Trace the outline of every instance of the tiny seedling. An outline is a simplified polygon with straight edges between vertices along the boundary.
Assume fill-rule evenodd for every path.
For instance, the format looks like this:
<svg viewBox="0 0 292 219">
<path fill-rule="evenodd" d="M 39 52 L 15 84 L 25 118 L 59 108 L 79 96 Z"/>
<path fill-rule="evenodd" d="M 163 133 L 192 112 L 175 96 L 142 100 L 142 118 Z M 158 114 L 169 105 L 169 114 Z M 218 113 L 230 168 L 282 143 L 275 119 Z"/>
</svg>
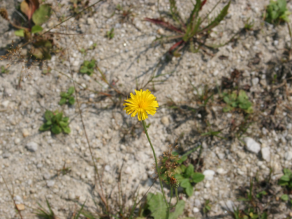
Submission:
<svg viewBox="0 0 292 219">
<path fill-rule="evenodd" d="M 1 74 L 4 74 L 9 73 L 9 70 L 3 66 L 1 66 Z"/>
<path fill-rule="evenodd" d="M 253 111 L 252 103 L 250 102 L 246 93 L 244 90 L 240 90 L 239 92 L 235 91 L 231 92 L 232 93 L 223 92 L 223 98 L 224 102 L 228 105 L 223 108 L 224 113 L 225 112 L 228 112 L 233 110 L 235 108 L 239 108 L 244 111 L 244 112 L 249 114 L 254 112 Z"/>
<path fill-rule="evenodd" d="M 44 131 L 51 130 L 52 133 L 57 134 L 63 132 L 67 134 L 68 134 L 72 131 L 71 130 L 69 127 L 69 117 L 63 117 L 63 113 L 61 112 L 56 111 L 54 112 L 47 110 L 45 113 L 45 122 L 39 129 L 39 131 Z"/>
<path fill-rule="evenodd" d="M 114 28 L 110 28 L 112 29 L 106 32 L 106 37 L 109 39 L 113 39 L 114 37 Z"/>
<path fill-rule="evenodd" d="M 84 61 L 80 69 L 80 73 L 89 75 L 90 76 L 92 75 L 96 66 L 95 60 L 90 60 L 92 61 Z"/>
<path fill-rule="evenodd" d="M 206 200 L 204 205 L 203 210 L 204 214 L 207 214 L 211 209 L 211 207 L 210 200 Z"/>
<path fill-rule="evenodd" d="M 67 92 L 61 92 L 60 96 L 61 98 L 60 102 L 59 100 L 59 105 L 64 105 L 62 104 L 68 103 L 69 105 L 73 105 L 75 103 L 75 99 L 73 95 L 73 94 L 75 90 L 73 86 L 71 86 L 68 90 Z"/>
<path fill-rule="evenodd" d="M 279 0 L 275 1 L 271 0 L 269 5 L 267 6 L 266 13 L 265 21 L 272 24 L 277 24 L 281 22 L 289 22 L 289 17 L 290 13 L 287 9 L 287 4 L 286 0 Z"/>
<path fill-rule="evenodd" d="M 207 25 L 202 25 L 207 19 L 209 15 L 218 5 L 222 1 L 216 1 L 218 2 L 209 13 L 205 17 L 200 17 L 199 14 L 201 10 L 207 1 L 208 0 L 196 0 L 196 4 L 194 4 L 192 10 L 188 19 L 184 21 L 177 8 L 176 4 L 176 0 L 169 0 L 170 8 L 170 16 L 174 23 L 172 24 L 168 22 L 163 19 L 159 19 L 145 18 L 144 20 L 152 23 L 156 25 L 161 26 L 176 34 L 172 36 L 162 36 L 154 41 L 169 42 L 174 40 L 177 42 L 167 51 L 171 54 L 175 56 L 180 56 L 179 52 L 185 47 L 189 46 L 191 52 L 198 52 L 201 47 L 210 48 L 215 48 L 219 46 L 209 46 L 205 43 L 212 29 L 218 25 L 225 17 L 228 13 L 228 9 L 230 5 L 231 1 L 229 1 L 216 17 L 212 19 Z"/>
<path fill-rule="evenodd" d="M 244 29 L 248 31 L 248 30 L 252 30 L 254 25 L 254 20 L 250 21 L 250 17 L 245 21 L 244 25 Z"/>
</svg>

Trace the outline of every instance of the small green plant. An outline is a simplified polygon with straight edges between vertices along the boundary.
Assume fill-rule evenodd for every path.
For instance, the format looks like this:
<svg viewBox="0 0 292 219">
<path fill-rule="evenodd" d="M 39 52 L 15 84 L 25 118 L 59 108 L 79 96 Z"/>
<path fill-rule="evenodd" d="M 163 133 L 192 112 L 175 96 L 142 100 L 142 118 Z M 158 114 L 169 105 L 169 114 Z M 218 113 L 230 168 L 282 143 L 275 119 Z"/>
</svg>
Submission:
<svg viewBox="0 0 292 219">
<path fill-rule="evenodd" d="M 110 28 L 112 29 L 106 32 L 106 37 L 109 39 L 113 39 L 114 37 L 114 28 Z"/>
<path fill-rule="evenodd" d="M 230 93 L 224 92 L 223 93 L 223 99 L 227 106 L 223 108 L 223 111 L 226 112 L 232 111 L 235 108 L 239 108 L 242 110 L 246 113 L 251 114 L 249 113 L 253 113 L 253 109 L 252 104 L 249 100 L 247 95 L 245 91 L 243 90 L 238 91 L 240 92 L 234 91 Z"/>
<path fill-rule="evenodd" d="M 147 203 L 145 207 L 144 212 L 145 216 L 146 216 L 148 212 L 146 211 L 150 211 L 151 212 L 151 216 L 155 219 L 163 219 L 167 218 L 167 210 L 166 212 L 167 206 L 163 199 L 163 195 L 160 193 L 155 194 L 151 193 L 148 193 L 147 196 Z M 179 200 L 176 205 L 169 214 L 169 219 L 177 219 L 181 214 L 182 216 L 185 204 L 185 203 L 183 200 Z"/>
<path fill-rule="evenodd" d="M 204 214 L 207 214 L 211 209 L 211 207 L 210 200 L 206 200 L 204 204 L 203 211 Z"/>
<path fill-rule="evenodd" d="M 250 17 L 245 21 L 244 25 L 244 29 L 247 30 L 252 30 L 254 25 L 254 20 L 250 21 Z"/>
<path fill-rule="evenodd" d="M 3 66 L 1 66 L 1 74 L 4 74 L 9 73 L 9 70 Z"/>
<path fill-rule="evenodd" d="M 289 17 L 290 13 L 287 9 L 287 4 L 286 0 L 279 0 L 275 1 L 271 0 L 269 5 L 267 7 L 266 12 L 266 16 L 265 21 L 272 24 L 277 24 L 281 22 L 289 22 Z"/>
<path fill-rule="evenodd" d="M 284 168 L 283 171 L 284 175 L 279 179 L 278 184 L 281 186 L 285 186 L 290 192 L 292 189 L 292 174 L 291 170 Z"/>
<path fill-rule="evenodd" d="M 46 198 L 46 202 L 49 210 L 47 210 L 38 203 L 39 207 L 36 211 L 36 216 L 40 217 L 38 218 L 51 219 L 55 219 L 57 218 L 51 207 L 51 206 L 47 199 Z"/>
<path fill-rule="evenodd" d="M 173 36 L 162 36 L 154 41 L 168 42 L 173 40 L 178 41 L 167 51 L 175 56 L 180 56 L 179 51 L 185 47 L 189 46 L 191 52 L 198 52 L 201 47 L 214 48 L 214 46 L 209 46 L 205 44 L 205 42 L 211 31 L 215 27 L 224 19 L 228 12 L 231 1 L 225 6 L 215 18 L 211 19 L 211 22 L 206 25 L 202 25 L 205 20 L 208 19 L 208 15 L 214 10 L 221 1 L 218 2 L 209 13 L 203 18 L 199 16 L 199 13 L 207 1 L 208 0 L 196 0 L 196 4 L 194 4 L 193 8 L 187 21 L 183 21 L 182 17 L 179 13 L 177 9 L 175 0 L 169 0 L 170 8 L 170 16 L 174 22 L 174 24 L 167 22 L 163 19 L 159 19 L 145 18 L 144 20 L 163 27 L 177 34 Z"/>
<path fill-rule="evenodd" d="M 97 47 L 97 43 L 94 43 L 94 44 L 89 47 L 90 48 L 84 49 L 83 48 L 79 50 L 84 56 L 86 55 L 88 50 L 93 50 Z"/>
<path fill-rule="evenodd" d="M 195 172 L 194 170 L 194 166 L 191 164 L 186 165 L 182 164 L 187 160 L 189 154 L 196 150 L 197 150 L 198 146 L 183 155 L 179 158 L 179 157 L 178 153 L 174 152 L 171 153 L 170 151 L 164 152 L 163 156 L 160 159 L 161 178 L 165 183 L 173 188 L 180 186 L 185 189 L 184 190 L 185 192 L 188 196 L 192 196 L 193 192 L 193 189 L 194 185 L 204 180 L 204 175 L 200 173 Z"/>
<path fill-rule="evenodd" d="M 89 75 L 90 76 L 92 75 L 96 66 L 95 60 L 90 60 L 92 61 L 84 61 L 80 69 L 80 73 Z"/>
<path fill-rule="evenodd" d="M 75 90 L 73 86 L 71 86 L 68 90 L 67 92 L 61 92 L 60 96 L 61 98 L 60 102 L 59 100 L 59 105 L 64 105 L 62 104 L 68 103 L 69 105 L 73 105 L 75 103 L 75 99 L 73 95 L 73 94 Z"/>
<path fill-rule="evenodd" d="M 63 113 L 61 112 L 56 111 L 54 112 L 47 110 L 44 116 L 46 121 L 45 122 L 39 129 L 39 131 L 44 131 L 51 130 L 52 133 L 57 134 L 63 132 L 67 134 L 68 134 L 72 131 L 71 130 L 69 127 L 69 117 L 63 117 Z"/>
</svg>

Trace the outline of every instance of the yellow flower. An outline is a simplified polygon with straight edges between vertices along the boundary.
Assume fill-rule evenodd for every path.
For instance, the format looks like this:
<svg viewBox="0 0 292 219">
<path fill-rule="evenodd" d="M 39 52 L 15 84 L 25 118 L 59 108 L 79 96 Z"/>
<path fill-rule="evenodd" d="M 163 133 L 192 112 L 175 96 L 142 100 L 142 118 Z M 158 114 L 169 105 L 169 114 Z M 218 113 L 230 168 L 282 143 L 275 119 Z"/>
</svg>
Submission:
<svg viewBox="0 0 292 219">
<path fill-rule="evenodd" d="M 126 110 L 127 114 L 131 114 L 131 117 L 135 117 L 137 113 L 139 121 L 147 119 L 148 117 L 147 113 L 153 115 L 156 113 L 156 108 L 159 107 L 157 100 L 156 102 L 156 97 L 147 89 L 146 91 L 142 91 L 142 89 L 139 91 L 135 90 L 136 94 L 130 93 L 131 97 L 124 101 L 128 102 L 122 105 L 127 106 L 123 109 Z"/>
</svg>

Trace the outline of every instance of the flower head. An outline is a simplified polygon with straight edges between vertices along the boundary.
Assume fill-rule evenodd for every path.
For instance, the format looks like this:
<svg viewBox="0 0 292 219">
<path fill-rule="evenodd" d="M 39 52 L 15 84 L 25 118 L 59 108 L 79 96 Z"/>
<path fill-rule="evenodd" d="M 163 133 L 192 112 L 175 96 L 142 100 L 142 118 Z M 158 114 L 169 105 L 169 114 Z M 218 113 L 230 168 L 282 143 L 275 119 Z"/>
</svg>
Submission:
<svg viewBox="0 0 292 219">
<path fill-rule="evenodd" d="M 156 97 L 147 89 L 146 91 L 142 91 L 142 89 L 139 91 L 135 90 L 136 95 L 132 94 L 134 93 L 130 93 L 131 97 L 124 101 L 126 101 L 127 102 L 122 105 L 127 106 L 123 109 L 126 110 L 127 114 L 131 114 L 131 117 L 135 117 L 137 113 L 139 121 L 147 119 L 148 117 L 147 113 L 153 115 L 156 113 L 156 108 L 159 107 L 157 100 L 156 102 Z"/>
</svg>

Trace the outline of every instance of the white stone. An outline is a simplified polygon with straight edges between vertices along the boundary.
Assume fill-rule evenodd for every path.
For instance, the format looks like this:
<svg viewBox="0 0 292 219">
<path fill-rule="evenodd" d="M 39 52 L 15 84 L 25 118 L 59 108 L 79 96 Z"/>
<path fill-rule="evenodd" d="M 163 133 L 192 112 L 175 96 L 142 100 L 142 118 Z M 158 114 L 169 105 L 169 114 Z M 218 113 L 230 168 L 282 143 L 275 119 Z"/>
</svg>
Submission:
<svg viewBox="0 0 292 219">
<path fill-rule="evenodd" d="M 30 135 L 30 133 L 27 129 L 23 129 L 22 132 L 23 137 L 26 137 Z"/>
<path fill-rule="evenodd" d="M 15 144 L 19 144 L 20 143 L 20 139 L 18 138 L 17 137 L 14 141 Z"/>
<path fill-rule="evenodd" d="M 55 182 L 56 181 L 51 180 L 47 180 L 47 187 L 51 187 L 54 186 Z"/>
<path fill-rule="evenodd" d="M 218 174 L 223 175 L 227 173 L 227 171 L 222 168 L 218 168 L 216 171 Z"/>
<path fill-rule="evenodd" d="M 261 149 L 262 158 L 266 161 L 269 162 L 270 160 L 270 148 L 269 147 L 265 147 Z"/>
<path fill-rule="evenodd" d="M 108 173 L 109 172 L 111 168 L 109 167 L 111 166 L 107 165 L 106 164 L 105 169 Z"/>
<path fill-rule="evenodd" d="M 38 148 L 38 144 L 34 142 L 29 142 L 29 144 L 28 142 L 26 146 L 29 151 L 36 152 Z"/>
<path fill-rule="evenodd" d="M 213 177 L 215 173 L 213 170 L 206 170 L 203 172 L 203 176 L 204 175 L 206 180 L 213 180 Z"/>
<path fill-rule="evenodd" d="M 253 86 L 256 86 L 258 84 L 259 80 L 257 77 L 252 79 Z"/>
<path fill-rule="evenodd" d="M 9 101 L 7 100 L 4 101 L 0 104 L 5 108 L 7 108 L 9 104 Z"/>
<path fill-rule="evenodd" d="M 258 143 L 253 139 L 249 137 L 245 137 L 247 138 L 244 138 L 244 140 L 246 144 L 246 148 L 247 150 L 256 154 L 260 151 L 261 148 L 259 143 Z"/>
<path fill-rule="evenodd" d="M 199 212 L 199 208 L 195 207 L 194 206 L 193 211 L 194 213 L 198 213 Z"/>
<path fill-rule="evenodd" d="M 290 161 L 292 158 L 292 151 L 290 150 L 291 151 L 287 151 L 285 154 L 285 160 Z"/>
<path fill-rule="evenodd" d="M 165 116 L 161 118 L 161 122 L 164 126 L 168 126 L 169 124 L 169 118 L 166 116 Z"/>
</svg>

